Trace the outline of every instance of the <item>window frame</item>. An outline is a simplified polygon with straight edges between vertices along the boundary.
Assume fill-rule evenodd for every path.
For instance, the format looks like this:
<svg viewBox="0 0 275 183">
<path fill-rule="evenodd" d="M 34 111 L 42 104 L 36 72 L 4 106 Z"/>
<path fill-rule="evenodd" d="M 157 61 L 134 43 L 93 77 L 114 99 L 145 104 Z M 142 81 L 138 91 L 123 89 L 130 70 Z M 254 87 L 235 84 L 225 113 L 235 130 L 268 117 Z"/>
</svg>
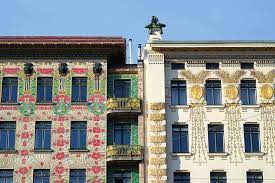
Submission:
<svg viewBox="0 0 275 183">
<path fill-rule="evenodd" d="M 34 150 L 51 150 L 51 136 L 52 122 L 50 121 L 36 121 L 35 126 L 35 135 L 34 146 Z M 41 130 L 42 132 L 42 148 L 40 148 L 36 147 L 37 137 L 37 132 L 38 134 L 37 130 Z M 45 141 L 49 141 L 50 145 L 50 147 L 49 148 L 45 148 Z M 49 130 L 50 132 L 49 136 L 45 134 L 46 132 L 44 131 Z M 46 125 L 50 127 L 46 128 L 42 128 L 43 126 L 47 126 Z"/>
<path fill-rule="evenodd" d="M 2 77 L 1 90 L 1 102 L 4 103 L 17 103 L 18 101 L 19 85 L 19 78 L 17 77 Z M 16 79 L 17 85 L 12 85 L 8 85 L 9 89 L 7 90 L 9 90 L 8 95 L 9 100 L 8 101 L 4 101 L 3 98 L 4 94 L 3 96 L 4 89 L 3 91 L 4 85 L 4 79 L 7 79 L 5 78 Z M 13 91 L 12 87 L 15 87 L 16 86 L 16 99 L 14 102 L 12 99 L 12 92 L 13 94 L 12 90 Z"/>
<path fill-rule="evenodd" d="M 261 183 L 263 183 L 263 177 L 263 172 L 259 172 L 247 171 L 246 173 L 247 179 L 247 183 L 260 183 L 258 181 L 262 181 Z M 257 176 L 260 176 L 261 178 L 262 179 L 257 179 Z M 250 179 L 251 176 L 253 176 L 253 179 Z M 250 174 L 252 175 L 249 175 Z"/>
<path fill-rule="evenodd" d="M 11 150 L 15 150 L 16 142 L 16 122 L 14 121 L 1 121 L 0 126 L 0 143 L 3 137 L 2 132 L 2 130 L 8 131 L 6 132 L 7 136 L 4 138 L 6 138 L 5 147 L 1 147 L 0 145 L 0 150 L 5 150 L 3 151 L 7 150 L 7 151 Z M 11 134 L 10 134 L 13 129 L 13 135 L 14 133 L 12 143 L 13 143 L 13 147 L 9 147 L 11 146 L 10 141 L 11 143 Z M 2 127 L 2 125 L 6 125 L 7 126 L 6 128 Z M 11 127 L 11 125 L 13 126 L 15 127 Z"/>
<path fill-rule="evenodd" d="M 240 62 L 240 69 L 245 70 L 251 70 L 255 68 L 255 66 L 254 62 Z"/>
<path fill-rule="evenodd" d="M 172 124 L 172 149 L 173 153 L 189 153 L 189 129 L 187 124 Z M 174 142 L 174 133 L 178 132 L 177 136 L 180 136 L 179 141 L 178 148 L 179 146 L 179 152 L 175 151 Z M 185 144 L 187 149 L 184 149 L 184 145 L 182 148 L 182 143 Z M 186 142 L 181 142 L 184 141 L 184 137 L 186 137 Z M 173 129 L 177 128 L 180 129 L 176 131 Z"/>
<path fill-rule="evenodd" d="M 208 124 L 208 149 L 209 153 L 224 153 L 225 151 L 225 147 L 224 149 L 225 145 L 224 132 L 224 125 L 222 124 Z M 218 134 L 222 134 L 222 151 L 219 151 L 217 140 L 218 138 Z M 211 134 L 210 134 L 211 132 L 214 136 L 214 142 L 210 142 L 210 136 Z M 210 143 L 214 143 L 214 150 L 211 149 Z"/>
<path fill-rule="evenodd" d="M 252 79 L 242 79 L 240 83 L 240 96 L 241 104 L 244 105 L 257 105 L 257 84 L 256 80 Z M 251 90 L 254 90 L 255 94 L 255 96 L 253 96 L 253 97 L 255 101 L 255 103 L 252 103 L 250 95 Z M 246 92 L 245 90 L 246 95 L 246 99 L 244 101 L 243 96 L 243 91 L 245 88 Z M 256 86 L 251 86 L 254 85 Z M 245 101 L 247 102 L 244 102 Z"/>
<path fill-rule="evenodd" d="M 178 105 L 187 105 L 187 84 L 186 80 L 171 80 L 170 83 L 170 87 L 171 97 L 170 99 L 171 105 L 175 106 Z M 177 102 L 175 103 L 173 103 L 173 89 L 176 89 L 177 95 Z M 183 96 L 179 95 L 181 94 L 180 90 L 183 90 L 182 95 Z M 181 98 L 182 96 L 182 101 L 181 103 Z"/>
<path fill-rule="evenodd" d="M 218 62 L 213 62 L 209 63 L 205 63 L 205 69 L 208 70 L 219 70 L 220 68 L 220 63 Z M 217 66 L 219 67 L 216 67 Z"/>
<path fill-rule="evenodd" d="M 130 179 L 130 182 L 132 182 L 132 172 L 130 171 L 116 171 L 113 173 L 112 180 L 114 182 L 115 182 L 116 178 L 120 178 L 120 179 L 124 180 L 124 178 L 126 179 Z M 116 175 L 121 174 L 121 176 L 119 177 L 115 175 L 118 174 Z M 125 177 L 122 175 L 126 175 L 125 174 L 130 176 L 126 177 L 128 176 Z"/>
<path fill-rule="evenodd" d="M 186 66 L 186 64 L 185 63 L 177 62 L 173 62 L 171 63 L 170 64 L 170 69 L 173 70 L 185 70 Z"/>
<path fill-rule="evenodd" d="M 71 84 L 72 82 L 71 89 L 71 102 L 75 103 L 82 102 L 87 102 L 88 98 L 88 77 L 80 77 L 74 76 L 76 77 L 72 77 L 72 79 Z M 80 84 L 79 82 L 81 79 L 85 79 L 86 81 L 86 90 L 84 90 L 86 93 L 85 99 L 82 100 L 81 94 L 82 94 L 81 86 L 81 82 Z M 74 100 L 74 91 L 73 93 L 74 89 L 73 91 L 74 83 L 74 79 L 78 79 L 78 86 L 77 84 L 78 89 L 78 93 L 77 100 Z"/>
<path fill-rule="evenodd" d="M 221 105 L 223 104 L 222 99 L 222 93 L 221 80 L 208 79 L 207 81 L 206 79 L 205 86 L 205 96 L 206 104 L 209 105 L 213 105 L 211 106 L 217 105 Z M 215 98 L 216 90 L 219 90 L 219 100 L 216 101 L 216 96 Z M 212 101 L 210 101 L 208 100 L 208 96 L 209 88 L 211 91 L 211 95 Z"/>
<path fill-rule="evenodd" d="M 77 178 L 77 182 L 79 182 L 79 178 L 84 178 L 85 179 L 84 182 L 88 181 L 87 180 L 87 173 L 86 169 L 70 169 L 69 176 L 69 183 L 74 183 L 76 182 L 72 182 L 72 178 L 76 178 L 75 177 Z M 81 176 L 78 175 L 82 173 L 86 174 L 85 175 L 81 177 Z M 76 173 L 77 175 L 76 176 L 72 175 L 72 173 Z"/>
<path fill-rule="evenodd" d="M 49 103 L 53 102 L 53 88 L 54 90 L 53 84 L 54 80 L 53 77 L 37 77 L 36 88 L 37 93 L 36 94 L 36 102 L 41 103 Z M 44 88 L 46 88 L 50 85 L 42 85 L 43 87 L 43 91 L 44 89 L 43 94 L 44 92 L 43 100 L 40 100 L 39 102 L 38 97 L 39 99 L 38 94 L 39 94 L 38 89 L 39 79 L 43 79 L 41 78 L 46 79 L 51 79 L 51 86 L 50 84 L 51 89 L 50 94 L 51 92 L 51 99 L 49 102 L 47 99 L 47 95 L 48 91 L 47 93 L 48 90 Z M 42 83 L 45 84 L 45 83 L 46 82 Z"/>
<path fill-rule="evenodd" d="M 35 177 L 39 178 L 39 182 L 38 183 L 45 183 L 44 180 L 44 178 L 48 178 L 49 181 L 47 183 L 51 182 L 50 181 L 50 169 L 34 169 L 33 172 L 33 183 L 37 183 L 35 182 Z M 39 175 L 35 175 L 38 173 L 39 173 Z"/>
<path fill-rule="evenodd" d="M 4 181 L 4 182 L 1 183 L 7 183 L 8 182 L 7 179 L 10 178 L 11 178 L 11 179 L 13 183 L 14 173 L 14 169 L 0 169 L 0 181 L 3 177 Z M 5 177 L 4 175 L 5 173 Z M 7 175 L 8 174 L 10 175 Z"/>
<path fill-rule="evenodd" d="M 245 153 L 260 153 L 261 151 L 261 142 L 260 129 L 260 125 L 258 124 L 245 124 L 243 125 L 244 131 L 244 135 Z M 257 141 L 258 149 L 255 149 L 255 147 L 253 147 L 253 143 L 254 145 L 255 143 L 253 139 L 253 134 L 257 134 L 257 138 L 258 142 Z M 247 143 L 246 140 L 246 134 L 249 134 L 249 142 L 250 146 L 249 148 Z M 257 128 L 257 131 L 252 130 L 254 129 Z M 249 130 L 245 130 L 248 128 L 249 128 Z M 249 150 L 250 147 L 250 151 Z"/>
<path fill-rule="evenodd" d="M 113 144 L 116 145 L 131 145 L 132 143 L 132 123 L 130 122 L 114 122 L 113 127 Z M 130 131 L 129 129 L 130 133 L 129 132 L 130 136 L 130 140 L 129 144 L 126 144 L 124 141 L 124 135 L 122 134 L 126 133 L 126 130 L 122 130 L 124 129 L 123 127 L 127 125 L 130 125 Z M 118 144 L 116 144 L 116 131 L 117 131 L 119 130 L 116 130 L 116 125 L 119 125 L 117 124 L 121 125 L 122 129 L 120 130 L 119 131 L 122 132 L 121 137 L 121 139 L 120 140 L 124 143 Z"/>
<path fill-rule="evenodd" d="M 87 121 L 71 121 L 71 125 L 70 142 L 70 150 L 76 151 L 87 150 Z M 83 132 L 84 130 L 85 134 L 85 147 L 82 147 L 81 144 L 82 139 L 81 138 L 81 131 Z M 74 140 L 76 140 L 77 143 L 76 144 L 77 147 L 72 147 L 73 141 Z M 77 131 L 77 137 L 72 138 L 73 136 L 73 131 Z M 85 130 L 84 128 L 80 128 L 82 125 L 85 126 Z"/>
<path fill-rule="evenodd" d="M 130 78 L 123 78 L 125 79 L 121 78 L 116 78 L 118 79 L 114 79 L 113 82 L 113 97 L 116 98 L 132 98 L 132 79 Z M 115 82 L 117 81 L 130 81 L 129 92 L 129 96 L 127 97 L 116 97 L 115 93 L 116 91 L 115 87 L 116 88 Z"/>
<path fill-rule="evenodd" d="M 173 177 L 174 175 L 174 179 L 173 182 L 176 183 L 190 183 L 190 172 L 174 172 Z M 176 173 L 177 175 L 178 173 L 180 178 L 177 178 L 177 177 Z M 180 175 L 181 174 L 183 175 Z"/>
<path fill-rule="evenodd" d="M 226 183 L 227 181 L 227 177 L 226 172 L 210 172 L 210 183 L 212 183 L 213 180 L 214 182 L 215 183 Z"/>
</svg>

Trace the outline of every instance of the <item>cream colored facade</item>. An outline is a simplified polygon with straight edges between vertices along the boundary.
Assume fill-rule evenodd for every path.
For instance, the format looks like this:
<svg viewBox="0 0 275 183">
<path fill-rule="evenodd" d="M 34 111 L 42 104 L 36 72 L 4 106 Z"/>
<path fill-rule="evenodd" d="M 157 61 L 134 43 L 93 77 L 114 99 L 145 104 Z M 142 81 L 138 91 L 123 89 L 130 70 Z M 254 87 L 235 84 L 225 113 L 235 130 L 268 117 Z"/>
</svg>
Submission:
<svg viewBox="0 0 275 183">
<path fill-rule="evenodd" d="M 149 39 L 144 48 L 144 70 L 145 140 L 145 172 L 146 182 L 174 182 L 174 172 L 190 172 L 190 183 L 210 183 L 210 172 L 226 172 L 227 183 L 247 183 L 247 172 L 263 172 L 263 183 L 275 183 L 275 115 L 274 94 L 275 42 L 184 42 L 164 41 L 159 38 Z M 189 153 L 173 153 L 172 134 L 172 124 L 188 124 Z M 223 124 L 224 130 L 224 153 L 209 153 L 208 134 L 208 124 Z M 245 153 L 244 130 L 244 124 L 259 124 L 260 132 L 260 153 Z M 240 98 L 240 83 L 242 79 L 256 79 L 257 105 L 242 105 Z M 207 105 L 205 101 L 205 83 L 207 79 L 220 80 L 221 84 L 222 105 Z M 187 98 L 187 105 L 171 105 L 171 80 L 186 80 Z M 185 69 L 179 70 L 171 70 L 171 63 L 185 63 Z M 240 69 L 240 62 L 254 63 L 254 69 Z M 206 63 L 219 63 L 219 70 L 206 70 Z"/>
</svg>

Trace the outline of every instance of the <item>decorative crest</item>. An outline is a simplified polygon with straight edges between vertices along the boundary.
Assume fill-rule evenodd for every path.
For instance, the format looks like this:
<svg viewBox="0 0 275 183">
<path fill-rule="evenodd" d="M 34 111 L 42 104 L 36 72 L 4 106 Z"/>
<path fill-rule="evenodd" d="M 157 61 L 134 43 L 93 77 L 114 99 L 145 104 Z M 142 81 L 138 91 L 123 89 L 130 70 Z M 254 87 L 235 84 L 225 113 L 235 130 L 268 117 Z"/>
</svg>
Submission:
<svg viewBox="0 0 275 183">
<path fill-rule="evenodd" d="M 68 66 L 66 63 L 60 63 L 58 70 L 59 70 L 59 74 L 62 76 L 66 76 L 67 75 L 69 71 Z"/>
<path fill-rule="evenodd" d="M 34 71 L 33 64 L 31 63 L 25 63 L 24 66 L 24 72 L 26 76 L 31 76 L 32 75 Z"/>
<path fill-rule="evenodd" d="M 156 16 L 152 16 L 151 23 L 148 25 L 144 27 L 149 29 L 149 34 L 154 34 L 156 32 L 160 32 L 160 34 L 163 34 L 163 32 L 162 28 L 165 27 L 166 27 L 166 25 L 162 23 L 159 23 L 158 18 Z"/>
<path fill-rule="evenodd" d="M 96 63 L 93 67 L 93 71 L 96 76 L 97 76 L 101 75 L 103 71 L 102 64 L 98 63 Z"/>
</svg>

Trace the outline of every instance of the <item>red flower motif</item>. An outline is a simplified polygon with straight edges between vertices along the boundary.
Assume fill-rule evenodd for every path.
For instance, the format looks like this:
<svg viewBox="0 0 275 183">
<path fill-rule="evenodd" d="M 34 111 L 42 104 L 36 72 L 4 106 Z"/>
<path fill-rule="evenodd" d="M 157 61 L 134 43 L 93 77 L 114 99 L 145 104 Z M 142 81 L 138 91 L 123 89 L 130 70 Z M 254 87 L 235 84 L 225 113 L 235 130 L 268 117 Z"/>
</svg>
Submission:
<svg viewBox="0 0 275 183">
<path fill-rule="evenodd" d="M 56 155 L 56 159 L 61 160 L 63 160 L 65 156 L 65 153 L 63 152 L 58 152 Z"/>
<path fill-rule="evenodd" d="M 95 160 L 97 160 L 101 158 L 101 154 L 97 152 L 93 152 L 93 153 L 91 157 Z"/>
<path fill-rule="evenodd" d="M 82 74 L 86 72 L 87 70 L 87 68 L 72 68 L 72 72 L 73 72 L 77 74 Z"/>
<path fill-rule="evenodd" d="M 19 71 L 19 68 L 3 68 L 3 72 L 9 74 L 14 74 Z"/>
<path fill-rule="evenodd" d="M 100 146 L 101 145 L 101 141 L 97 139 L 96 139 L 92 140 L 93 147 L 94 146 Z"/>
<path fill-rule="evenodd" d="M 96 174 L 100 173 L 101 171 L 101 167 L 97 166 L 94 166 L 91 168 L 93 173 Z"/>
<path fill-rule="evenodd" d="M 22 156 L 27 156 L 28 154 L 28 150 L 22 150 L 21 153 Z"/>
<path fill-rule="evenodd" d="M 52 73 L 53 69 L 51 68 L 38 68 L 37 71 L 43 74 L 48 74 Z"/>
<path fill-rule="evenodd" d="M 63 116 L 59 116 L 58 119 L 59 122 L 61 122 L 65 121 L 65 117 Z"/>
<path fill-rule="evenodd" d="M 24 140 L 22 144 L 24 147 L 27 146 L 27 142 L 25 141 Z"/>
<path fill-rule="evenodd" d="M 24 122 L 29 122 L 29 118 L 27 117 L 23 117 L 22 120 Z"/>
<path fill-rule="evenodd" d="M 55 168 L 55 172 L 58 174 L 60 174 L 64 173 L 65 169 L 63 166 L 56 166 Z"/>
<path fill-rule="evenodd" d="M 64 133 L 65 132 L 65 128 L 64 127 L 60 127 L 58 128 L 57 129 L 57 133 Z"/>
<path fill-rule="evenodd" d="M 100 133 L 101 131 L 102 130 L 98 127 L 93 127 L 93 133 Z"/>
<path fill-rule="evenodd" d="M 28 172 L 28 168 L 26 167 L 20 167 L 18 172 L 21 174 L 26 174 Z"/>
<path fill-rule="evenodd" d="M 24 132 L 21 134 L 21 138 L 29 138 L 30 135 L 29 132 Z"/>
<path fill-rule="evenodd" d="M 95 121 L 100 121 L 100 117 L 98 116 L 94 116 L 93 119 Z"/>
<path fill-rule="evenodd" d="M 59 147 L 63 147 L 65 144 L 66 143 L 65 140 L 61 139 L 58 139 L 56 145 Z"/>
<path fill-rule="evenodd" d="M 40 162 L 40 166 L 44 166 L 44 162 Z"/>
</svg>

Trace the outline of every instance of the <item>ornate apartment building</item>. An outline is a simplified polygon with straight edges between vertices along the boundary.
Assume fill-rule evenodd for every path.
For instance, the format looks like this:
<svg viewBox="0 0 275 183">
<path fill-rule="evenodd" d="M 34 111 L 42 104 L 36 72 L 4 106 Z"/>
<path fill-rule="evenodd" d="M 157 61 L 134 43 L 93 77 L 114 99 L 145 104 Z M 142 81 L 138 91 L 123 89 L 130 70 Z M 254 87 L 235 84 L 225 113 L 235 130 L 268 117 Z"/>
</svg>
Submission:
<svg viewBox="0 0 275 183">
<path fill-rule="evenodd" d="M 275 105 L 274 97 L 275 69 L 275 42 L 247 41 L 223 41 L 201 42 L 167 41 L 161 39 L 162 29 L 165 25 L 158 22 L 157 18 L 153 17 L 151 23 L 145 28 L 149 28 L 149 39 L 144 48 L 144 93 L 145 139 L 145 172 L 146 182 L 155 183 L 173 182 L 178 183 L 262 183 L 275 183 Z"/>
<path fill-rule="evenodd" d="M 81 183 L 88 182 L 93 183 L 116 182 L 138 182 L 144 178 L 143 172 L 143 117 L 141 113 L 142 85 L 142 65 L 125 65 L 126 48 L 125 39 L 120 37 L 0 37 L 0 99 L 0 183 L 18 182 L 23 183 L 47 183 L 51 182 L 58 183 Z"/>
</svg>

